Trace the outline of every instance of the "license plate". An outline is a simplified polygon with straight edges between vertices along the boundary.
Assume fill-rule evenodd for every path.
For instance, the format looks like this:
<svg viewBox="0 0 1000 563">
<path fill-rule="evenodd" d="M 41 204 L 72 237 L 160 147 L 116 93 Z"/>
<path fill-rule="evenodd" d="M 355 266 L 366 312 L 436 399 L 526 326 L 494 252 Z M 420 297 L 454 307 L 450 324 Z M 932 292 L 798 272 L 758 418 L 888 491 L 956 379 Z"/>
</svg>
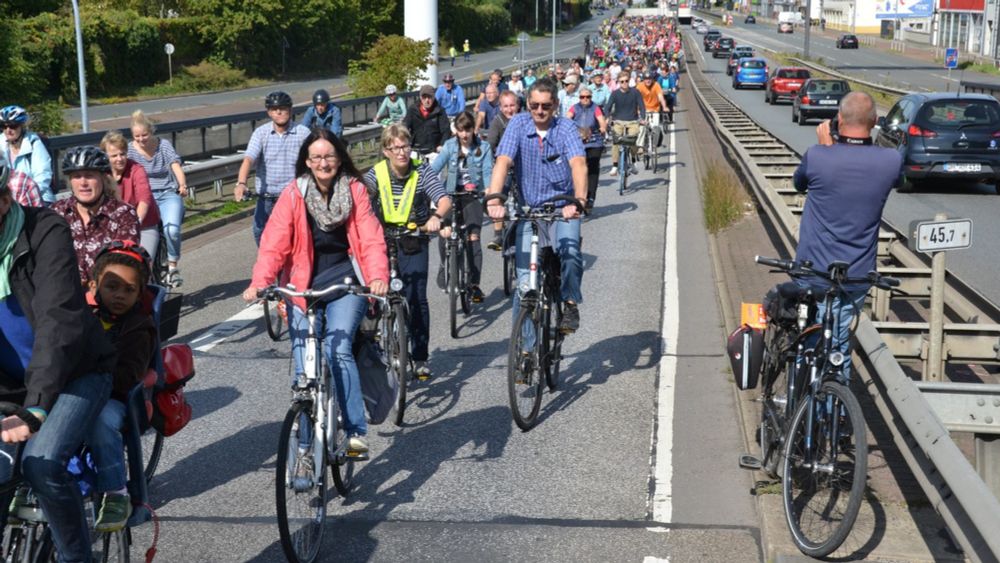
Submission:
<svg viewBox="0 0 1000 563">
<path fill-rule="evenodd" d="M 793 82 L 789 83 L 787 83 L 787 86 L 791 88 L 799 88 L 801 87 L 801 83 Z"/>
<path fill-rule="evenodd" d="M 982 165 L 978 163 L 947 163 L 943 165 L 946 172 L 964 173 L 975 172 L 980 172 L 982 169 Z"/>
<path fill-rule="evenodd" d="M 827 99 L 825 100 L 819 100 L 819 105 L 836 105 L 838 102 L 838 100 L 831 100 Z"/>
</svg>

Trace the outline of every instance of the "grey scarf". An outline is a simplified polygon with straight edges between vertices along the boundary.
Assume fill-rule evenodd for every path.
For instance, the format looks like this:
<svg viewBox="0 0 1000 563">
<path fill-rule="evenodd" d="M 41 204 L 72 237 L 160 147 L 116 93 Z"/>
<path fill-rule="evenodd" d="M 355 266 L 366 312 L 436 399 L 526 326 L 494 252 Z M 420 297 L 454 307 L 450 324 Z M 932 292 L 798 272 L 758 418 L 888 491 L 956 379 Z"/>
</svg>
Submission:
<svg viewBox="0 0 1000 563">
<path fill-rule="evenodd" d="M 298 182 L 301 187 L 305 183 L 304 199 L 307 210 L 322 231 L 330 232 L 346 222 L 353 206 L 353 202 L 349 177 L 345 174 L 339 174 L 334 179 L 332 185 L 332 193 L 328 202 L 317 186 L 315 180 L 310 173 L 299 178 Z"/>
</svg>

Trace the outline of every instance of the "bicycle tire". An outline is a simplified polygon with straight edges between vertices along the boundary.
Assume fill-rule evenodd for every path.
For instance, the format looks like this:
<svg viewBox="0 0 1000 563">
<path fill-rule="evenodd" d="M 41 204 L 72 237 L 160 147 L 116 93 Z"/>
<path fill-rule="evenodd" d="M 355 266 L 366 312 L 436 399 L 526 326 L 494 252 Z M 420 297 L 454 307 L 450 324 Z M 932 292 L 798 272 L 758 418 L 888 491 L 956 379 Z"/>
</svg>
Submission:
<svg viewBox="0 0 1000 563">
<path fill-rule="evenodd" d="M 283 328 L 283 320 L 279 308 L 276 303 L 272 305 L 269 300 L 263 300 L 263 308 L 266 331 L 271 340 L 276 342 L 281 339 Z"/>
<path fill-rule="evenodd" d="M 782 478 L 782 493 L 787 523 L 794 542 L 801 552 L 812 557 L 825 557 L 840 547 L 852 529 L 860 507 L 867 476 L 867 446 L 864 420 L 859 403 L 847 387 L 837 382 L 825 382 L 817 394 L 802 401 L 793 418 L 785 444 L 784 461 L 786 465 Z M 804 441 L 809 416 L 813 421 L 812 441 L 814 450 L 820 454 L 814 464 L 803 463 L 809 458 Z M 830 466 L 829 472 L 812 470 L 808 465 Z M 834 459 L 830 459 L 830 453 L 844 454 Z M 841 425 L 847 425 L 847 431 L 841 433 Z M 812 532 L 813 523 L 820 529 Z"/>
<path fill-rule="evenodd" d="M 409 346 L 408 327 L 405 308 L 401 303 L 392 305 L 389 330 L 390 340 L 388 344 L 390 358 L 399 386 L 395 418 L 394 422 L 398 427 L 403 425 L 407 396 L 407 386 L 411 376 L 409 362 Z"/>
<path fill-rule="evenodd" d="M 330 466 L 335 488 L 342 497 L 347 497 L 352 489 L 354 481 L 355 461 L 344 456 L 336 459 L 328 456 L 328 462 Z M 333 433 L 331 442 L 328 446 L 328 452 L 335 452 L 341 444 L 347 441 L 347 433 L 345 429 L 338 401 L 335 398 L 329 402 L 334 410 L 331 414 L 331 420 L 336 420 L 336 427 Z"/>
<path fill-rule="evenodd" d="M 761 452 L 760 459 L 763 471 L 773 477 L 780 477 L 783 471 L 782 454 L 787 421 L 791 418 L 788 414 L 789 410 L 794 408 L 794 397 L 788 397 L 788 381 L 791 370 L 795 369 L 794 355 L 789 355 L 783 343 L 785 336 L 782 328 L 776 324 L 769 324 L 764 334 L 765 351 L 760 374 L 761 388 L 761 419 L 757 437 Z"/>
<path fill-rule="evenodd" d="M 129 563 L 130 559 L 130 550 L 131 540 L 129 528 L 126 527 L 119 531 L 101 534 L 102 553 L 101 560 L 102 563 Z"/>
<path fill-rule="evenodd" d="M 512 417 L 516 425 L 523 431 L 529 431 L 536 423 L 541 401 L 542 389 L 545 379 L 540 369 L 540 358 L 538 347 L 541 340 L 538 325 L 534 313 L 535 307 L 522 301 L 520 305 L 520 310 L 512 328 L 512 333 L 509 344 L 508 357 L 508 393 Z M 534 348 L 527 353 L 527 359 L 522 356 L 522 341 L 524 337 L 524 326 L 530 322 L 535 331 L 536 341 Z"/>
<path fill-rule="evenodd" d="M 654 127 L 656 140 L 651 143 L 651 168 L 654 175 L 657 171 L 658 165 L 658 157 L 657 146 L 662 141 L 663 133 L 662 126 L 663 128 L 662 121 L 660 125 L 655 128 Z"/>
<path fill-rule="evenodd" d="M 558 329 L 562 320 L 562 303 L 559 301 L 554 301 L 550 306 L 549 312 L 546 315 L 546 331 L 549 336 L 549 341 L 546 346 L 546 354 L 548 358 L 546 365 L 546 380 L 548 388 L 552 391 L 556 390 L 558 386 L 562 355 L 561 350 L 562 343 L 565 335 Z"/>
<path fill-rule="evenodd" d="M 283 422 L 279 439 L 275 481 L 276 509 L 281 546 L 288 561 L 295 563 L 310 563 L 316 559 L 321 547 L 328 497 L 326 451 L 321 440 L 314 436 L 305 454 L 300 454 L 299 437 L 301 419 L 304 418 L 310 429 L 315 428 L 311 402 L 293 402 Z M 318 472 L 319 480 L 297 488 L 294 483 L 294 475 L 300 459 L 314 459 L 313 449 L 318 445 L 322 448 L 321 458 L 323 462 Z"/>
<path fill-rule="evenodd" d="M 458 252 L 459 258 L 457 261 L 459 269 L 458 276 L 458 284 L 460 304 L 463 315 L 467 317 L 471 314 L 472 308 L 470 287 L 468 278 L 469 278 L 468 266 L 466 264 L 466 248 L 464 244 L 459 247 Z"/>
<path fill-rule="evenodd" d="M 27 560 L 33 563 L 56 563 L 56 549 L 51 534 L 51 529 L 45 524 L 40 535 L 34 536 L 28 534 L 26 540 L 24 534 L 22 534 L 22 541 L 27 541 L 27 544 L 21 547 L 22 550 L 19 556 L 23 561 L 24 556 L 29 555 Z M 18 559 L 12 559 L 14 562 Z"/>
<path fill-rule="evenodd" d="M 153 260 L 153 278 L 157 284 L 164 287 L 168 287 L 167 279 L 169 272 L 169 265 L 164 231 L 160 228 L 158 243 L 155 256 Z"/>
<path fill-rule="evenodd" d="M 458 280 L 458 260 L 460 259 L 456 247 L 452 247 L 447 255 L 448 261 L 448 272 L 449 272 L 447 289 L 449 304 L 449 318 L 450 334 L 452 338 L 458 338 L 458 334 L 457 315 L 459 295 Z"/>
<path fill-rule="evenodd" d="M 147 449 L 144 444 L 142 449 L 145 459 L 143 474 L 148 486 L 153 478 L 161 457 L 164 440 L 164 436 L 151 427 L 144 435 L 144 437 L 151 434 L 150 438 L 144 441 L 151 439 L 153 444 Z"/>
<path fill-rule="evenodd" d="M 502 272 L 503 278 L 503 289 L 504 295 L 509 297 L 512 293 L 515 287 L 515 282 L 514 282 L 516 275 L 514 257 L 505 254 L 503 257 L 503 268 Z"/>
<path fill-rule="evenodd" d="M 626 189 L 629 164 L 627 164 L 628 160 L 626 153 L 628 147 L 620 146 L 619 149 L 620 153 L 619 162 L 619 180 L 618 185 L 619 191 L 619 195 L 623 196 Z"/>
</svg>

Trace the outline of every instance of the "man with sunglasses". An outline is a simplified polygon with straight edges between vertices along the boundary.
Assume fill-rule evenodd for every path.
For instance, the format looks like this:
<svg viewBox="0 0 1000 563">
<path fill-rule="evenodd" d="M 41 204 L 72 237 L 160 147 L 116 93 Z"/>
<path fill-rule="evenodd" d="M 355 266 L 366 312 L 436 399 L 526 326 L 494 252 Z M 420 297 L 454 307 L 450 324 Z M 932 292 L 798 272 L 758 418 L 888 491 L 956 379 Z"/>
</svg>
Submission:
<svg viewBox="0 0 1000 563">
<path fill-rule="evenodd" d="M 618 89 L 611 93 L 607 106 L 607 113 L 612 124 L 612 129 L 616 137 L 624 135 L 637 138 L 646 116 L 645 105 L 639 92 L 635 89 L 630 88 L 628 75 L 623 71 L 618 80 Z M 617 143 L 612 145 L 612 166 L 609 173 L 612 177 L 618 174 L 619 147 Z M 637 154 L 638 143 L 629 149 L 634 160 Z M 629 174 L 638 174 L 634 165 L 630 165 Z"/>
<path fill-rule="evenodd" d="M 530 112 L 518 114 L 511 118 L 500 142 L 487 195 L 501 193 L 512 165 L 519 185 L 519 204 L 536 207 L 560 195 L 570 195 L 579 202 L 579 206 L 560 203 L 564 220 L 552 223 L 546 237 L 554 246 L 561 263 L 561 289 L 564 311 L 559 330 L 568 335 L 579 328 L 578 302 L 583 298 L 581 290 L 583 263 L 580 251 L 580 210 L 586 207 L 587 189 L 587 168 L 584 149 L 578 129 L 571 120 L 558 117 L 557 85 L 548 79 L 540 79 L 530 88 L 527 105 Z M 515 261 L 519 280 L 518 286 L 527 281 L 531 232 L 529 222 L 517 224 Z M 491 219 L 503 220 L 506 210 L 498 199 L 489 200 L 487 208 Z M 519 295 L 515 294 L 514 316 L 518 312 Z"/>
<path fill-rule="evenodd" d="M 55 202 L 55 194 L 51 187 L 52 175 L 52 164 L 50 154 L 41 138 L 35 133 L 28 130 L 29 114 L 22 106 L 10 105 L 0 109 L 0 122 L 3 128 L 3 134 L 0 140 L 0 152 L 11 168 L 28 176 L 38 186 L 44 205 L 48 206 Z"/>
</svg>

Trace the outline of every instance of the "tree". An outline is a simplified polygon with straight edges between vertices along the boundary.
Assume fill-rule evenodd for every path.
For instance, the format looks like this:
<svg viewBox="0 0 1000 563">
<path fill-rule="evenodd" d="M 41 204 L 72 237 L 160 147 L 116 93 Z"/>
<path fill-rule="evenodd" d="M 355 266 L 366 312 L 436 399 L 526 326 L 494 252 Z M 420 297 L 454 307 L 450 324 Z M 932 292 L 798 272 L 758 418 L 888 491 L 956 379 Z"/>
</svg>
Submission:
<svg viewBox="0 0 1000 563">
<path fill-rule="evenodd" d="M 354 93 L 359 96 L 370 96 L 382 93 L 386 85 L 394 84 L 403 91 L 411 90 L 431 63 L 431 42 L 427 40 L 417 41 L 398 35 L 388 35 L 379 38 L 360 58 L 349 62 L 348 82 Z"/>
</svg>

